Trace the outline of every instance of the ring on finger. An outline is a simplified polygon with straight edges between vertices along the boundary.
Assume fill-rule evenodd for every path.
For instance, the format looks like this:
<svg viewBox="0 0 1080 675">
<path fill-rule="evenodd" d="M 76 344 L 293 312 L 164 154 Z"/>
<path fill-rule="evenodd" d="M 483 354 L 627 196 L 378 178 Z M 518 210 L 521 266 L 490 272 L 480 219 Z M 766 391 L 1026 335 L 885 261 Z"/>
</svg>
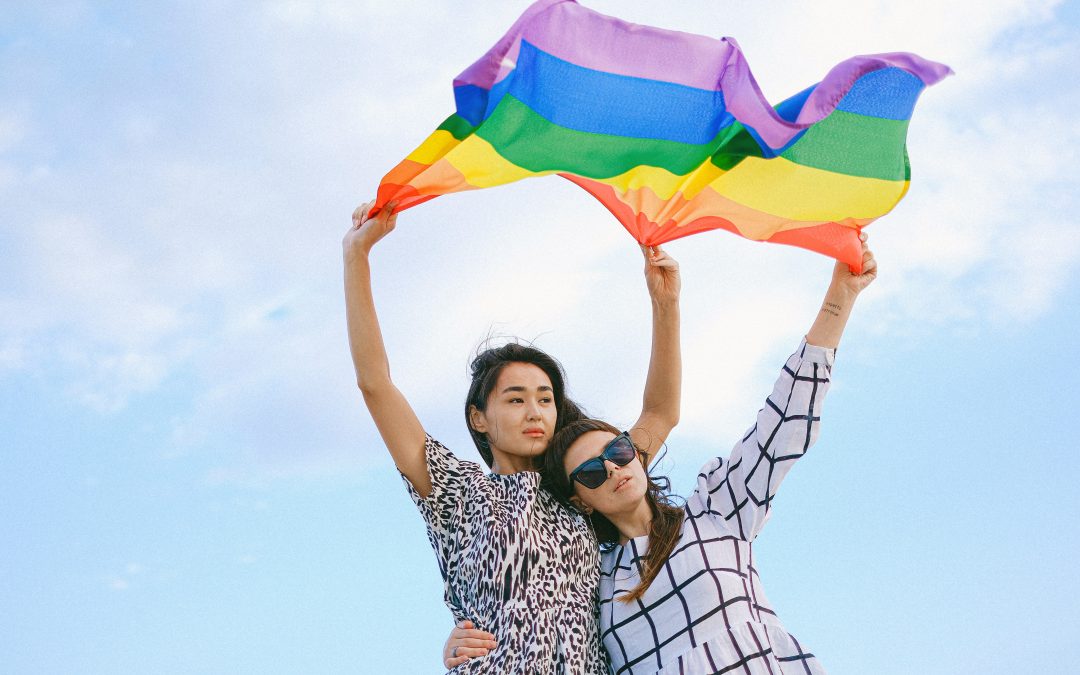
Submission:
<svg viewBox="0 0 1080 675">
<path fill-rule="evenodd" d="M 457 658 L 457 655 L 458 647 L 456 646 L 452 649 L 451 654 L 451 658 Z"/>
</svg>

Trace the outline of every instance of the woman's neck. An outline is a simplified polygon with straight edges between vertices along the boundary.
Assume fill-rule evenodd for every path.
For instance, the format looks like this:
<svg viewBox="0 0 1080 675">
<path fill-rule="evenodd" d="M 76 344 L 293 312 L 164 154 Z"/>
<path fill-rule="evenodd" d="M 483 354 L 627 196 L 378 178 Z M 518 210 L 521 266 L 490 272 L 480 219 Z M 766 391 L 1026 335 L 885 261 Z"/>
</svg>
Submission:
<svg viewBox="0 0 1080 675">
<path fill-rule="evenodd" d="M 526 471 L 536 471 L 535 463 L 533 457 L 525 457 L 509 454 L 492 447 L 492 451 L 493 461 L 491 466 L 491 470 L 493 474 L 508 475 Z"/>
<path fill-rule="evenodd" d="M 643 498 L 633 509 L 629 511 L 605 515 L 620 532 L 620 544 L 624 544 L 636 537 L 649 534 L 653 515 L 647 500 Z"/>
</svg>

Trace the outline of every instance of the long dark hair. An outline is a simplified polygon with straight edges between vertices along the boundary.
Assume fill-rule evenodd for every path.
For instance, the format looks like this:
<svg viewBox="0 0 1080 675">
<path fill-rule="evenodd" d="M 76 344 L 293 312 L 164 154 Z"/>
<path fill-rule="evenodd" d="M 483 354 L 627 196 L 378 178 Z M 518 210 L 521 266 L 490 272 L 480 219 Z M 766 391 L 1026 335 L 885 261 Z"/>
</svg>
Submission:
<svg viewBox="0 0 1080 675">
<path fill-rule="evenodd" d="M 639 583 L 631 592 L 620 597 L 620 601 L 627 602 L 639 599 L 651 584 L 670 555 L 679 538 L 684 512 L 670 493 L 670 482 L 667 477 L 650 475 L 647 469 L 652 456 L 638 447 L 638 456 L 646 471 L 648 486 L 645 497 L 652 514 L 648 551 L 644 558 Z M 584 434 L 593 431 L 603 431 L 618 435 L 621 431 L 604 421 L 593 419 L 580 419 L 566 425 L 554 435 L 544 456 L 543 485 L 563 503 L 574 508 L 570 498 L 575 492 L 564 465 L 564 458 L 569 447 Z M 594 509 L 589 516 L 602 549 L 607 550 L 619 543 L 621 534 L 608 518 Z"/>
<path fill-rule="evenodd" d="M 565 375 L 561 364 L 551 356 L 534 347 L 515 342 L 487 349 L 478 353 L 470 364 L 471 383 L 465 402 L 465 419 L 472 438 L 481 456 L 490 468 L 494 464 L 488 436 L 472 428 L 470 408 L 474 407 L 485 412 L 489 396 L 494 389 L 502 369 L 512 363 L 523 363 L 535 365 L 545 372 L 551 382 L 557 415 L 554 432 L 558 432 L 567 423 L 584 418 L 585 414 L 581 407 L 566 396 Z"/>
</svg>

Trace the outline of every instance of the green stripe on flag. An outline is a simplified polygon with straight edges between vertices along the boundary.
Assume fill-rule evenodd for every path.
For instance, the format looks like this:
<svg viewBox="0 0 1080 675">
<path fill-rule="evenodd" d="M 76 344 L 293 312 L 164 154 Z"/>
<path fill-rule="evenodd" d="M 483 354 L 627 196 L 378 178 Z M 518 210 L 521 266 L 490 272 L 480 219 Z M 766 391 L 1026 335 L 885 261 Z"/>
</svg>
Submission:
<svg viewBox="0 0 1080 675">
<path fill-rule="evenodd" d="M 900 181 L 908 178 L 905 143 L 909 121 L 884 119 L 836 110 L 813 126 L 793 145 L 780 155 L 784 158 L 802 165 L 849 175 Z"/>
</svg>

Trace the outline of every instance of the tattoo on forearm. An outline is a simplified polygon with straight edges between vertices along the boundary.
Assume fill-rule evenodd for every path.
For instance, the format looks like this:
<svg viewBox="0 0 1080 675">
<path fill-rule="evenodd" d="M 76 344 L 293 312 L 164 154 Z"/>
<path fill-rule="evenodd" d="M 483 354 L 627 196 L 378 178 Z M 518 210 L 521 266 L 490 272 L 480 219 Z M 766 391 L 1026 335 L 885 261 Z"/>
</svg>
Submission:
<svg viewBox="0 0 1080 675">
<path fill-rule="evenodd" d="M 825 302 L 822 308 L 821 312 L 829 314 L 835 317 L 839 317 L 842 310 L 842 308 L 840 304 L 829 302 Z"/>
</svg>

